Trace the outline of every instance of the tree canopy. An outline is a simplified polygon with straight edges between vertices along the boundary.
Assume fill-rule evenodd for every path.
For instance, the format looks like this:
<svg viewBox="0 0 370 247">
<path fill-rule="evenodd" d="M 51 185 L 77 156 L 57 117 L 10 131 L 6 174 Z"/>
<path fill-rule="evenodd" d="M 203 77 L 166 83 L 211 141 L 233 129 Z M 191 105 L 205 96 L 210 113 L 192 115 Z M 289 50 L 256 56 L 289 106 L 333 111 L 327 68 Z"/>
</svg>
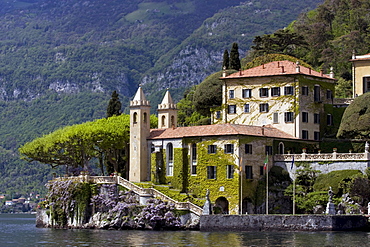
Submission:
<svg viewBox="0 0 370 247">
<path fill-rule="evenodd" d="M 362 95 L 354 99 L 354 100 L 346 109 L 343 115 L 339 129 L 337 135 L 338 138 L 357 139 L 368 139 L 370 134 L 370 93 L 366 93 Z"/>
<path fill-rule="evenodd" d="M 111 98 L 108 104 L 107 111 L 107 117 L 110 117 L 115 115 L 117 116 L 121 114 L 121 109 L 122 105 L 119 99 L 119 94 L 115 91 L 113 91 Z"/>
<path fill-rule="evenodd" d="M 113 166 L 108 168 L 121 173 L 123 171 L 118 171 L 119 151 L 125 149 L 129 141 L 129 115 L 120 115 L 81 124 L 64 127 L 44 136 L 27 143 L 18 149 L 22 158 L 30 162 L 35 161 L 51 165 L 53 167 L 64 165 L 74 168 L 88 169 L 89 162 L 94 158 L 99 159 L 101 168 L 103 164 L 107 165 L 109 164 Z"/>
</svg>

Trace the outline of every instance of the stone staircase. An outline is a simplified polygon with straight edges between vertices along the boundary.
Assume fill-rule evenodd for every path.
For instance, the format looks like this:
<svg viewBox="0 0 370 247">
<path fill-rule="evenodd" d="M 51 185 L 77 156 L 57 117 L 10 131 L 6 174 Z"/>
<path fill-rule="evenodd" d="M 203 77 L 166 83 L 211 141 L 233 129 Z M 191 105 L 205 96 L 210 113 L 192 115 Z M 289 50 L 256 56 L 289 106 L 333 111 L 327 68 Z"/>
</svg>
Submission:
<svg viewBox="0 0 370 247">
<path fill-rule="evenodd" d="M 89 182 L 99 184 L 117 184 L 122 186 L 127 189 L 132 191 L 140 196 L 140 200 L 147 198 L 157 198 L 166 201 L 170 202 L 174 205 L 176 209 L 181 210 L 188 210 L 198 216 L 202 215 L 202 208 L 190 202 L 179 202 L 174 200 L 166 195 L 155 189 L 151 188 L 143 188 L 119 176 L 97 176 L 81 175 L 76 177 L 68 177 L 67 179 L 75 180 L 79 182 Z"/>
</svg>

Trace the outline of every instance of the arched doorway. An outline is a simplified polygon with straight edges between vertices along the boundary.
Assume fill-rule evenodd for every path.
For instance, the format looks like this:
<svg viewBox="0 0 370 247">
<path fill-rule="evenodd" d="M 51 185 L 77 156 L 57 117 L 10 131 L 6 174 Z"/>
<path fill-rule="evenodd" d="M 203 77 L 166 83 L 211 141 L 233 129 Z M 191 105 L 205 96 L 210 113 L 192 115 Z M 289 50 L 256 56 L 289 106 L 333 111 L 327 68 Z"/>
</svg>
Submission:
<svg viewBox="0 0 370 247">
<path fill-rule="evenodd" d="M 244 198 L 242 204 L 242 214 L 253 214 L 255 213 L 254 206 L 251 199 L 249 198 Z"/>
<path fill-rule="evenodd" d="M 215 203 L 214 213 L 229 214 L 229 204 L 228 200 L 224 197 L 219 197 L 215 202 Z M 216 211 L 218 210 L 221 212 L 215 212 Z"/>
</svg>

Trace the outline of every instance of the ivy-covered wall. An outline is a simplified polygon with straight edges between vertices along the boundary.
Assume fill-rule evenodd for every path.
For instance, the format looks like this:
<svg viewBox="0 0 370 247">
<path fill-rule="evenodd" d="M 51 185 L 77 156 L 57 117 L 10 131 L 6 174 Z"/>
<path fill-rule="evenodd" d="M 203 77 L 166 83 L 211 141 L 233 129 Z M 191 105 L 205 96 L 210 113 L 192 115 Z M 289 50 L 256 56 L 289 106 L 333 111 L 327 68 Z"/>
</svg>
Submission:
<svg viewBox="0 0 370 247">
<path fill-rule="evenodd" d="M 213 204 L 218 198 L 222 197 L 226 198 L 229 203 L 229 214 L 237 214 L 239 209 L 239 181 L 238 167 L 235 163 L 236 157 L 235 153 L 233 154 L 225 154 L 223 149 L 219 145 L 215 154 L 208 154 L 208 145 L 213 145 L 218 140 L 208 140 L 197 143 L 197 175 L 189 175 L 189 192 L 190 192 L 201 198 L 205 196 L 208 188 L 210 195 L 210 199 Z M 207 166 L 216 166 L 216 179 L 207 179 Z M 227 179 L 227 166 L 230 165 L 234 167 L 233 178 Z M 235 147 L 238 143 L 238 141 L 234 140 L 233 143 Z M 230 140 L 226 143 L 232 143 Z"/>
</svg>

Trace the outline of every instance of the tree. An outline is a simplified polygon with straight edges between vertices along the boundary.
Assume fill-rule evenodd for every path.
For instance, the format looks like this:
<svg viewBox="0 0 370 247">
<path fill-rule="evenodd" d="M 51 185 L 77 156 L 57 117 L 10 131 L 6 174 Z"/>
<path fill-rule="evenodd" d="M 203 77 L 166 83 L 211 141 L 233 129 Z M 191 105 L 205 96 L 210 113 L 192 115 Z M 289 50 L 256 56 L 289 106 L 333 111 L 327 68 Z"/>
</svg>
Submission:
<svg viewBox="0 0 370 247">
<path fill-rule="evenodd" d="M 230 59 L 229 54 L 227 49 L 225 49 L 223 56 L 223 62 L 222 69 L 227 69 L 225 70 L 229 69 L 229 67 Z"/>
<path fill-rule="evenodd" d="M 107 117 L 111 117 L 115 115 L 117 115 L 115 116 L 121 115 L 121 107 L 122 105 L 119 99 L 119 96 L 117 92 L 115 91 L 113 91 L 111 98 L 108 104 L 107 111 Z"/>
<path fill-rule="evenodd" d="M 337 135 L 338 138 L 357 139 L 368 139 L 370 134 L 370 93 L 366 93 L 354 99 L 354 101 L 345 109 L 339 128 Z"/>
<path fill-rule="evenodd" d="M 82 124 L 65 127 L 39 138 L 25 144 L 19 150 L 22 158 L 30 162 L 35 161 L 51 165 L 53 167 L 64 165 L 71 168 L 88 169 L 89 162 L 94 158 L 98 159 L 103 173 L 103 163 L 107 166 L 111 165 L 113 167 L 107 167 L 107 170 L 113 170 L 117 172 L 123 172 L 125 168 L 118 163 L 127 160 L 127 157 L 122 157 L 122 150 L 126 149 L 129 141 L 129 115 L 112 116 L 106 119 L 100 119 L 95 121 Z"/>
<path fill-rule="evenodd" d="M 222 102 L 222 81 L 218 79 L 221 77 L 222 72 L 218 72 L 209 76 L 201 83 L 196 87 L 193 97 L 193 103 L 196 111 L 202 115 L 210 118 L 211 113 L 210 108 L 217 106 L 221 106 Z"/>
<path fill-rule="evenodd" d="M 239 70 L 240 70 L 241 66 L 240 60 L 239 57 L 238 45 L 237 43 L 233 43 L 232 46 L 232 48 L 230 52 L 230 69 Z"/>
</svg>

